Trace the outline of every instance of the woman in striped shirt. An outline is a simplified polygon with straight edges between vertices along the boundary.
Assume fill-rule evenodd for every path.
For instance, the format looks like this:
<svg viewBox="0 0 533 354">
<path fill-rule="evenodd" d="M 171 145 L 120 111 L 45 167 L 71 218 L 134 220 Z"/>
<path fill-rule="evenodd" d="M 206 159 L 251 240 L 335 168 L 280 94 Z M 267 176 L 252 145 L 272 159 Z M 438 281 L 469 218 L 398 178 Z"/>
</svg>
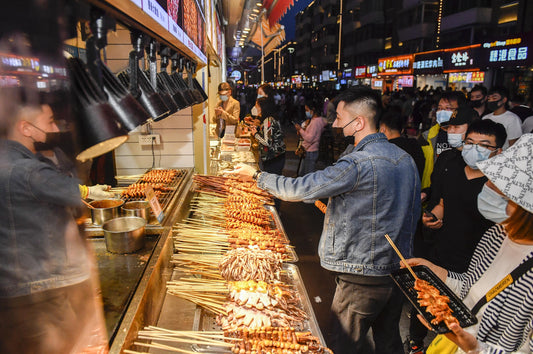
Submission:
<svg viewBox="0 0 533 354">
<path fill-rule="evenodd" d="M 533 134 L 524 134 L 516 144 L 501 154 L 477 164 L 489 180 L 478 197 L 478 209 L 485 217 L 500 223 L 487 230 L 478 245 L 466 273 L 458 274 L 437 266 L 424 259 L 414 258 L 406 261 L 411 266 L 420 264 L 428 266 L 471 308 L 490 290 L 519 265 L 533 257 Z M 533 269 L 529 269 L 520 277 L 506 287 L 481 308 L 477 314 L 478 324 L 464 329 L 456 324 L 450 325 L 451 333 L 445 335 L 459 346 L 457 353 L 533 353 Z"/>
</svg>

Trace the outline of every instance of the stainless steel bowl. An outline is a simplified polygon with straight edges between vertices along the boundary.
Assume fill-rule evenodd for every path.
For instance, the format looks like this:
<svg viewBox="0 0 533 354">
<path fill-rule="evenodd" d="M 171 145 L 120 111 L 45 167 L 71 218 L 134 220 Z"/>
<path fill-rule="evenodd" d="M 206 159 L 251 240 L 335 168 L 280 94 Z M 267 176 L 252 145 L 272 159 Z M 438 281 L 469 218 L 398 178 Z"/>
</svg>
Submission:
<svg viewBox="0 0 533 354">
<path fill-rule="evenodd" d="M 95 225 L 103 225 L 107 221 L 118 217 L 119 215 L 120 208 L 124 203 L 124 201 L 119 199 L 108 199 L 104 200 L 94 201 L 89 204 L 94 208 L 90 209 L 91 213 L 92 223 Z"/>
<path fill-rule="evenodd" d="M 135 216 L 144 218 L 148 222 L 150 219 L 150 204 L 146 201 L 132 201 L 126 202 L 121 208 L 123 216 Z"/>
<path fill-rule="evenodd" d="M 145 230 L 146 220 L 139 217 L 120 217 L 108 221 L 103 224 L 103 229 L 105 240 L 107 250 L 112 253 L 132 253 L 144 247 L 145 243 Z"/>
</svg>

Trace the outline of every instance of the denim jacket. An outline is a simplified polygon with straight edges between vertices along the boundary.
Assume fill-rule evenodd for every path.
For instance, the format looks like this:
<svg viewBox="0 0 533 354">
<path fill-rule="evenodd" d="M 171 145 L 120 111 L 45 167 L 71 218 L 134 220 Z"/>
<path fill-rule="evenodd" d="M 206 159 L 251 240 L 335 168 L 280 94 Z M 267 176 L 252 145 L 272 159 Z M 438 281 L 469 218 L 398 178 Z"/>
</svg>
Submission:
<svg viewBox="0 0 533 354">
<path fill-rule="evenodd" d="M 81 235 L 72 214 L 72 208 L 80 206 L 79 181 L 60 172 L 51 161 L 34 154 L 18 142 L 2 140 L 0 146 L 0 297 L 15 297 L 75 284 L 88 279 L 90 270 L 85 240 Z"/>
<path fill-rule="evenodd" d="M 412 255 L 412 240 L 420 214 L 420 181 L 415 163 L 407 152 L 388 142 L 384 134 L 376 133 L 364 137 L 355 148 L 351 144 L 336 164 L 299 178 L 291 178 L 265 173 L 260 174 L 257 183 L 259 187 L 271 192 L 274 196 L 287 201 L 303 201 L 329 197 L 323 230 L 319 246 L 319 254 L 322 266 L 331 271 L 361 275 L 382 276 L 389 274 L 393 270 L 399 268 L 399 258 L 384 236 L 389 235 L 406 258 Z"/>
</svg>

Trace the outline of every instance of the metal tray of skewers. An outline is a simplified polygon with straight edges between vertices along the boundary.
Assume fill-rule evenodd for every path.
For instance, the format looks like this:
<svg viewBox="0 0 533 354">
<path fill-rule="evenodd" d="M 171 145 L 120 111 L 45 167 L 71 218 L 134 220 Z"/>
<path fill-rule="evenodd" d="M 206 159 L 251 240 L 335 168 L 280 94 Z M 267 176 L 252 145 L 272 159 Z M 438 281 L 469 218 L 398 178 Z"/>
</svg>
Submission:
<svg viewBox="0 0 533 354">
<path fill-rule="evenodd" d="M 274 206 L 270 205 L 265 205 L 265 208 L 271 213 L 275 228 L 286 241 L 286 250 L 287 258 L 283 260 L 286 262 L 295 263 L 299 260 L 297 255 L 293 246 L 290 245 L 290 241 L 285 231 L 279 215 L 276 210 Z"/>
<path fill-rule="evenodd" d="M 459 324 L 463 329 L 477 323 L 477 319 L 472 313 L 450 288 L 427 267 L 422 265 L 411 267 L 416 276 L 433 286 L 443 295 L 449 298 L 448 306 L 452 311 L 452 315 L 458 320 Z M 392 278 L 418 312 L 423 316 L 434 331 L 440 334 L 450 332 L 444 321 L 434 324 L 430 322 L 436 317 L 426 311 L 425 307 L 421 306 L 418 301 L 418 292 L 414 289 L 415 280 L 407 268 L 403 268 L 389 274 Z"/>
<path fill-rule="evenodd" d="M 292 287 L 298 296 L 300 301 L 299 308 L 308 315 L 306 320 L 299 322 L 301 325 L 293 326 L 296 331 L 305 332 L 309 332 L 319 340 L 321 345 L 326 346 L 325 341 L 321 332 L 310 301 L 298 268 L 295 264 L 284 264 L 281 278 L 282 282 Z M 195 312 L 193 326 L 193 331 L 221 331 L 222 327 L 217 323 L 215 314 L 197 305 Z M 206 345 L 199 345 L 193 344 L 192 348 L 194 351 L 206 353 L 225 353 L 229 351 L 223 348 Z"/>
<path fill-rule="evenodd" d="M 144 191 L 147 186 L 151 185 L 164 212 L 165 211 L 175 191 L 176 191 L 186 175 L 186 170 L 174 169 L 151 169 L 141 176 L 135 182 L 125 186 L 125 188 L 114 189 L 121 192 L 121 197 L 125 202 L 134 201 L 145 200 L 146 196 Z"/>
</svg>

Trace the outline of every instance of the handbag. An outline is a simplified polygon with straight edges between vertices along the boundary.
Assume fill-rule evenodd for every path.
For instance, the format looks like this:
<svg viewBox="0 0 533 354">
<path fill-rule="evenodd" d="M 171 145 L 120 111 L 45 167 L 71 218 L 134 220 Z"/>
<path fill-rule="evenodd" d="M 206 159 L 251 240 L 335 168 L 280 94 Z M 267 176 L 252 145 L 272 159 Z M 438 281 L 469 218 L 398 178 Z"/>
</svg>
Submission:
<svg viewBox="0 0 533 354">
<path fill-rule="evenodd" d="M 533 256 L 525 262 L 516 267 L 516 268 L 488 291 L 486 295 L 477 302 L 472 309 L 472 313 L 476 315 L 483 305 L 487 303 L 495 297 L 499 293 L 530 269 L 533 265 Z M 443 334 L 438 334 L 430 344 L 426 351 L 426 354 L 452 354 L 456 352 L 458 347 L 454 342 L 450 340 Z"/>
</svg>

